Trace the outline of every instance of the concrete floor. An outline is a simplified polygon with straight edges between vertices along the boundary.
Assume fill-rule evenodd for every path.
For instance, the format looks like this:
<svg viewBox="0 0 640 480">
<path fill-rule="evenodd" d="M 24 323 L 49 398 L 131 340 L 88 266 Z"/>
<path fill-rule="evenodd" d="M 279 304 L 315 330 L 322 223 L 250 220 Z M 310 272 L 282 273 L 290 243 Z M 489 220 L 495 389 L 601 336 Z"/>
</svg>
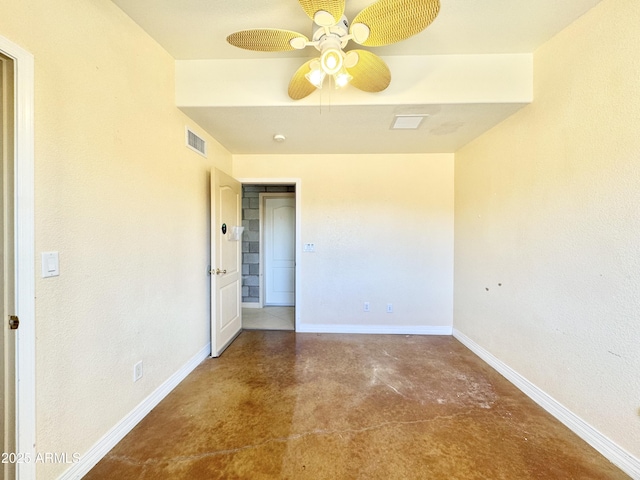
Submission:
<svg viewBox="0 0 640 480">
<path fill-rule="evenodd" d="M 206 360 L 165 399 L 87 475 L 86 479 L 425 479 L 434 480 L 469 479 L 514 480 L 537 479 L 625 479 L 629 478 L 453 338 L 441 336 L 299 334 L 281 331 L 244 331 L 220 358 Z"/>
</svg>

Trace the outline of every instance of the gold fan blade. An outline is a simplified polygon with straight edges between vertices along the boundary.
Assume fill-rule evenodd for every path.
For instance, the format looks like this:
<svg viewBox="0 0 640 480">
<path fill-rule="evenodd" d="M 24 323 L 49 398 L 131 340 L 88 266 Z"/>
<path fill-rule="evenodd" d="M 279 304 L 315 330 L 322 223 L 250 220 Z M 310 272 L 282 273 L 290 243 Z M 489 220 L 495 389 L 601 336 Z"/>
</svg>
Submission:
<svg viewBox="0 0 640 480">
<path fill-rule="evenodd" d="M 353 50 L 348 53 L 356 52 L 358 56 L 358 60 L 354 67 L 347 68 L 348 72 L 353 76 L 350 85 L 367 92 L 379 92 L 387 88 L 391 80 L 391 74 L 388 66 L 380 57 L 366 50 Z"/>
<path fill-rule="evenodd" d="M 312 20 L 316 21 L 315 15 L 319 11 L 323 11 L 328 13 L 333 17 L 334 21 L 333 24 L 327 21 L 328 25 L 324 25 L 322 21 L 320 22 L 321 26 L 331 26 L 337 24 L 343 16 L 345 8 L 345 0 L 298 0 L 305 12 Z"/>
<path fill-rule="evenodd" d="M 284 51 L 288 51 L 296 49 L 291 45 L 291 39 L 300 38 L 307 42 L 309 41 L 307 37 L 299 33 L 291 31 L 279 29 L 252 29 L 235 32 L 227 37 L 227 42 L 234 46 L 249 50 L 271 52 Z"/>
<path fill-rule="evenodd" d="M 316 61 L 320 59 L 312 59 L 303 64 L 294 74 L 289 84 L 288 91 L 290 98 L 297 100 L 304 98 L 312 93 L 317 89 L 309 82 L 305 76 L 311 69 L 311 62 Z"/>
<path fill-rule="evenodd" d="M 352 30 L 356 24 L 365 24 L 369 30 L 369 36 L 365 41 L 357 42 L 365 46 L 382 46 L 401 41 L 422 31 L 434 21 L 440 11 L 440 0 L 381 0 L 364 9 L 355 17 L 352 23 Z"/>
</svg>

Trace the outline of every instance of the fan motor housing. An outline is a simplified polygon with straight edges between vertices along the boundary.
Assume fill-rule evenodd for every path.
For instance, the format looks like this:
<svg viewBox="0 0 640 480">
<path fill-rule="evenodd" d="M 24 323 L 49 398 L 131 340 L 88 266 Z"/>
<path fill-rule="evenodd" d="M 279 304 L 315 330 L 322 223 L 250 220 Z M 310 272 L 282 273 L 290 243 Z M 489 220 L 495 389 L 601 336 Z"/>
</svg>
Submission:
<svg viewBox="0 0 640 480">
<path fill-rule="evenodd" d="M 349 31 L 349 25 L 347 17 L 343 15 L 339 22 L 332 26 L 328 27 L 323 27 L 314 23 L 313 28 L 313 33 L 312 40 L 315 42 L 320 41 L 321 38 L 326 35 L 333 35 L 340 38 L 347 36 Z"/>
</svg>

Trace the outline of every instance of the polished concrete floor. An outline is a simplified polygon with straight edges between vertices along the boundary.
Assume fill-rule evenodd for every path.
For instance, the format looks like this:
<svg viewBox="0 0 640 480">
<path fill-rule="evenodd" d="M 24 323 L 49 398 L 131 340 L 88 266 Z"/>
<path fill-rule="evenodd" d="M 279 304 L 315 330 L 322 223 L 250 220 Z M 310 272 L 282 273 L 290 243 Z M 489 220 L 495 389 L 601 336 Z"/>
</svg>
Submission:
<svg viewBox="0 0 640 480">
<path fill-rule="evenodd" d="M 260 330 L 295 330 L 295 307 L 287 306 L 267 306 L 263 308 L 242 308 L 242 323 L 243 329 Z"/>
<path fill-rule="evenodd" d="M 219 359 L 206 359 L 84 478 L 91 479 L 420 479 L 438 480 L 487 479 L 523 480 L 528 479 L 628 479 L 628 477 L 533 402 L 452 337 L 439 336 L 298 334 L 279 331 L 244 331 Z"/>
</svg>

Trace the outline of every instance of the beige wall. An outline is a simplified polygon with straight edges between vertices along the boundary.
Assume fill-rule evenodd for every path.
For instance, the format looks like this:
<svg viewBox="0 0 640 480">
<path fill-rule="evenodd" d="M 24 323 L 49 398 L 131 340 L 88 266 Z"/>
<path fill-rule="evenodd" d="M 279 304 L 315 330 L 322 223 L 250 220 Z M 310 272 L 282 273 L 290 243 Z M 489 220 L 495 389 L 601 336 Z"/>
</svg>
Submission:
<svg viewBox="0 0 640 480">
<path fill-rule="evenodd" d="M 184 148 L 184 124 L 192 124 L 174 106 L 173 60 L 108 0 L 0 0 L 0 34 L 35 54 L 36 63 L 36 251 L 60 251 L 61 276 L 37 281 L 37 451 L 83 453 L 208 342 L 208 172 L 214 165 L 231 174 L 231 155 L 210 138 L 209 161 Z M 637 38 L 640 10 L 637 0 L 607 0 L 536 53 L 535 103 L 456 154 L 455 326 L 635 455 L 640 453 L 638 370 L 639 307 L 638 186 L 640 47 Z M 316 254 L 302 254 L 299 312 L 304 325 L 340 328 L 345 325 L 409 328 L 451 327 L 453 284 L 453 154 L 433 155 L 237 156 L 232 164 L 234 177 L 301 178 L 302 242 L 316 243 Z M 38 478 L 56 478 L 67 465 L 38 465 Z M 142 381 L 132 384 L 132 366 L 140 359 L 146 364 Z M 387 302 L 394 303 L 394 314 L 383 313 Z M 362 302 L 371 301 L 371 313 L 362 312 Z"/>
<path fill-rule="evenodd" d="M 640 3 L 636 0 L 606 0 L 535 52 L 535 102 L 455 154 L 455 327 L 632 454 L 640 457 L 640 297 L 637 289 L 640 284 L 640 42 Z"/>
<path fill-rule="evenodd" d="M 36 261 L 41 251 L 60 251 L 60 277 L 36 279 L 37 387 L 37 452 L 84 452 L 209 341 L 208 242 L 208 173 L 214 165 L 230 173 L 232 156 L 209 138 L 211 152 L 208 161 L 184 147 L 185 123 L 194 126 L 174 105 L 174 60 L 110 1 L 103 0 L 0 0 L 0 34 L 35 54 L 35 127 Z M 38 478 L 56 478 L 68 465 L 39 465 Z M 144 360 L 144 378 L 134 385 L 132 378 L 134 362 Z"/>
<path fill-rule="evenodd" d="M 444 327 L 450 331 L 452 323 L 453 221 L 453 154 L 424 154 L 420 155 L 342 155 L 234 156 L 233 173 L 236 178 L 300 178 L 301 243 L 315 243 L 316 253 L 301 253 L 300 284 L 297 307 L 302 329 L 342 331 L 433 331 L 433 327 Z M 372 304 L 369 314 L 362 311 L 365 300 Z M 394 314 L 385 313 L 386 303 L 393 303 Z"/>
</svg>

